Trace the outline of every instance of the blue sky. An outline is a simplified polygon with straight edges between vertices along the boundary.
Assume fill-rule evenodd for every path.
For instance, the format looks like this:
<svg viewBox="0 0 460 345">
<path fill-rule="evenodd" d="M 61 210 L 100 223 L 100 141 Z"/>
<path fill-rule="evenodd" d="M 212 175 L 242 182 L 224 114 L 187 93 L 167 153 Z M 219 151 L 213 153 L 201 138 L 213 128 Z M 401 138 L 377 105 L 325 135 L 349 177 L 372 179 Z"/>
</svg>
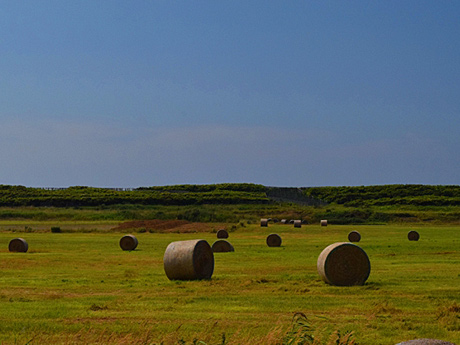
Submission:
<svg viewBox="0 0 460 345">
<path fill-rule="evenodd" d="M 0 4 L 0 183 L 31 186 L 71 186 L 132 187 L 191 183 L 250 182 L 273 186 L 371 185 L 396 183 L 459 184 L 460 160 L 460 3 L 453 1 L 204 1 L 44 1 L 5 1 Z"/>
</svg>

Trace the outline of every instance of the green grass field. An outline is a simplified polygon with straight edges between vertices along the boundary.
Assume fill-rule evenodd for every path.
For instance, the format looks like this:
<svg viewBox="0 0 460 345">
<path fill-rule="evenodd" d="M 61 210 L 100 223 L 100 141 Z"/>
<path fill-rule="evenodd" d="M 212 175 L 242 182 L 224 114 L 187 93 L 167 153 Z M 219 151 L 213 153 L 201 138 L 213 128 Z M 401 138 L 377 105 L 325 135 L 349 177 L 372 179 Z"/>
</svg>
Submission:
<svg viewBox="0 0 460 345">
<path fill-rule="evenodd" d="M 106 232 L 110 226 L 102 223 L 86 224 L 84 228 L 93 231 L 55 233 L 30 231 L 24 223 L 9 222 L 0 224 L 0 344 L 273 344 L 286 344 L 295 339 L 290 330 L 303 330 L 291 322 L 297 312 L 305 315 L 319 344 L 339 344 L 332 339 L 349 331 L 357 344 L 374 345 L 388 345 L 415 338 L 437 338 L 460 344 L 460 226 L 329 226 L 325 228 L 311 224 L 298 229 L 285 225 L 271 225 L 266 229 L 252 224 L 231 233 L 229 239 L 235 249 L 235 253 L 216 253 L 214 274 L 210 281 L 169 281 L 165 275 L 162 261 L 165 248 L 173 241 L 202 238 L 212 244 L 216 239 L 215 233 L 178 234 L 138 233 L 139 247 L 133 252 L 123 252 L 117 243 L 123 234 Z M 317 256 L 330 243 L 346 241 L 350 230 L 359 230 L 363 239 L 357 244 L 365 250 L 371 260 L 371 275 L 364 286 L 344 287 L 329 286 L 320 279 L 316 269 Z M 8 242 L 15 237 L 22 237 L 30 244 L 28 253 L 8 253 Z M 269 248 L 265 243 L 266 236 L 273 232 L 281 235 L 283 242 L 280 248 Z M 419 242 L 407 241 L 407 232 L 416 229 L 421 235 Z"/>
</svg>

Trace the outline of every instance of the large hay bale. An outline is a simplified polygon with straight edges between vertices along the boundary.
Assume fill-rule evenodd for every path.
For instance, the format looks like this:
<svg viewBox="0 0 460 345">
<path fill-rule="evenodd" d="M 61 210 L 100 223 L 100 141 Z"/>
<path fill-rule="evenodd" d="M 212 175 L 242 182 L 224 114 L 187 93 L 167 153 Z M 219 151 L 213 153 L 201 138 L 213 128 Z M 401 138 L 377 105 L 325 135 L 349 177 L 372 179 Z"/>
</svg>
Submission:
<svg viewBox="0 0 460 345">
<path fill-rule="evenodd" d="M 416 231 L 413 230 L 408 233 L 408 237 L 409 241 L 418 241 L 420 237 L 419 233 Z"/>
<path fill-rule="evenodd" d="M 301 228 L 302 223 L 301 220 L 294 220 L 294 228 Z"/>
<path fill-rule="evenodd" d="M 28 251 L 28 244 L 24 239 L 20 238 L 15 238 L 10 241 L 8 247 L 10 252 L 24 252 L 24 253 Z"/>
<path fill-rule="evenodd" d="M 126 251 L 130 251 L 135 250 L 138 245 L 138 241 L 136 237 L 132 235 L 125 235 L 120 239 L 119 244 L 122 250 Z"/>
<path fill-rule="evenodd" d="M 441 340 L 422 338 L 424 339 L 418 339 L 402 342 L 395 345 L 456 345 L 453 343 Z"/>
<path fill-rule="evenodd" d="M 361 236 L 359 232 L 357 231 L 351 231 L 348 235 L 348 240 L 351 242 L 360 242 L 361 238 Z"/>
<path fill-rule="evenodd" d="M 267 227 L 268 225 L 268 219 L 261 219 L 260 222 L 260 226 L 263 227 Z"/>
<path fill-rule="evenodd" d="M 282 242 L 282 241 L 281 237 L 277 234 L 271 234 L 267 236 L 266 241 L 267 245 L 270 247 L 280 247 Z"/>
<path fill-rule="evenodd" d="M 321 226 L 327 226 L 327 220 L 321 220 L 320 223 Z"/>
<path fill-rule="evenodd" d="M 214 258 L 212 249 L 208 242 L 201 239 L 195 240 L 179 241 L 170 243 L 166 249 L 163 260 L 165 273 L 170 280 L 187 280 L 210 279 L 213 273 L 214 267 Z"/>
<path fill-rule="evenodd" d="M 224 240 L 218 240 L 214 242 L 212 246 L 212 250 L 214 253 L 221 252 L 234 252 L 234 248 L 228 241 Z"/>
<path fill-rule="evenodd" d="M 219 229 L 221 230 L 218 230 L 217 234 L 217 238 L 228 238 L 229 236 L 228 232 L 224 229 Z"/>
<path fill-rule="evenodd" d="M 355 244 L 344 242 L 338 242 L 330 245 L 324 249 L 318 257 L 317 266 L 318 273 L 324 281 L 332 285 L 341 286 L 363 285 L 367 279 L 370 273 L 370 262 L 368 257 L 364 250 Z"/>
</svg>

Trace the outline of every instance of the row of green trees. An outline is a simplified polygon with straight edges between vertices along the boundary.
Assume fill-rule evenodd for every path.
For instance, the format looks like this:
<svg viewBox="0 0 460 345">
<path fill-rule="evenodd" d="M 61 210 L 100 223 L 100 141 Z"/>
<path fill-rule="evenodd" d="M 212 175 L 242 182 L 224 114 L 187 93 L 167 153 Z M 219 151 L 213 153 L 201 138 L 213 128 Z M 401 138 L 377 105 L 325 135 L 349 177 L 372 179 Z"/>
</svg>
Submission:
<svg viewBox="0 0 460 345">
<path fill-rule="evenodd" d="M 16 186 L 0 185 L 0 206 L 42 206 L 65 207 L 94 206 L 124 204 L 159 205 L 231 204 L 269 203 L 268 199 L 263 188 L 257 185 L 235 184 L 234 186 L 224 185 L 218 185 L 202 186 L 198 188 L 183 186 L 140 188 L 133 190 L 123 191 L 105 188 L 98 188 L 78 186 L 54 190 Z"/>
<path fill-rule="evenodd" d="M 378 186 L 337 187 L 319 187 L 305 188 L 304 193 L 308 196 L 330 203 L 335 203 L 353 207 L 370 206 L 401 205 L 426 206 L 456 206 L 460 205 L 460 186 L 456 185 L 382 185 Z"/>
</svg>

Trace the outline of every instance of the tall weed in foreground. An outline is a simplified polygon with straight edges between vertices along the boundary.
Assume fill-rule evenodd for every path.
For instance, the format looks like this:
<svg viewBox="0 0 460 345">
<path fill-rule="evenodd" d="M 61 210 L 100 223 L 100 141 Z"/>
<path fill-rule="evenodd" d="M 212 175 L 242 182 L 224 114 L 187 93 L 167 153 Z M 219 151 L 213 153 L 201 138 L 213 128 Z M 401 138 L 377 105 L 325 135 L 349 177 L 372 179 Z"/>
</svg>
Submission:
<svg viewBox="0 0 460 345">
<path fill-rule="evenodd" d="M 320 334 L 316 331 L 308 320 L 306 315 L 300 312 L 296 312 L 293 317 L 292 325 L 283 338 L 282 345 L 358 345 L 353 338 L 354 337 L 353 332 L 348 332 L 343 333 L 339 330 L 334 331 L 326 340 L 324 337 L 327 332 L 320 332 L 323 334 Z"/>
</svg>

